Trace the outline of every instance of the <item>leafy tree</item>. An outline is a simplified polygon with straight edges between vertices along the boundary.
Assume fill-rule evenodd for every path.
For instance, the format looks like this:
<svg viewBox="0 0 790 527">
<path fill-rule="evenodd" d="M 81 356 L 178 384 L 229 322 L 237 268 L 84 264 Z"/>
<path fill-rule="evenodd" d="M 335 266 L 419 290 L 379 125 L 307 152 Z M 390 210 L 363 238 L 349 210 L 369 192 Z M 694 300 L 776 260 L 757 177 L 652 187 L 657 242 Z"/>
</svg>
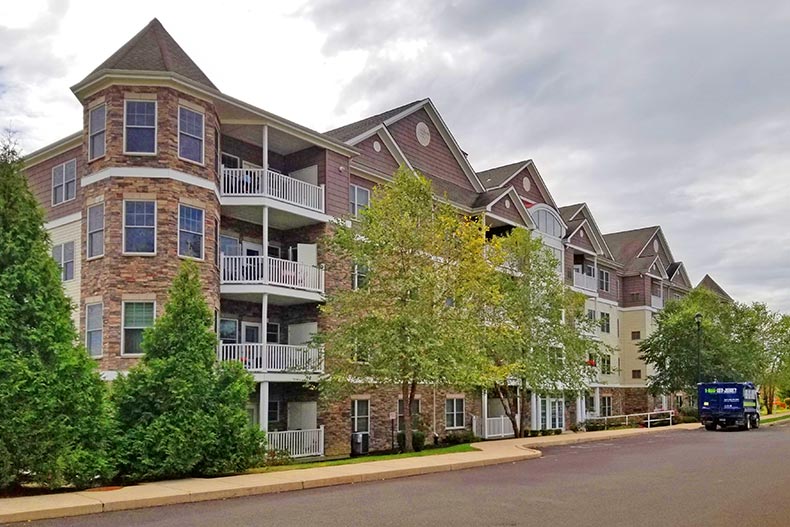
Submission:
<svg viewBox="0 0 790 527">
<path fill-rule="evenodd" d="M 113 469 L 109 452 L 110 422 L 105 389 L 94 364 L 81 345 L 71 317 L 71 305 L 63 290 L 57 265 L 51 257 L 50 241 L 44 227 L 44 214 L 30 190 L 14 145 L 9 140 L 0 143 L 0 487 L 31 482 L 50 488 L 71 484 L 80 487 L 90 486 L 112 475 Z"/>
<path fill-rule="evenodd" d="M 782 392 L 782 388 L 790 385 L 790 316 L 782 314 L 770 312 L 758 304 L 756 308 L 761 315 L 760 320 L 759 337 L 764 347 L 764 357 L 762 374 L 758 377 L 763 403 L 768 414 L 772 414 L 776 396 Z"/>
<path fill-rule="evenodd" d="M 766 349 L 762 337 L 768 315 L 763 306 L 758 305 L 750 306 L 733 302 L 726 302 L 710 291 L 701 288 L 694 290 L 682 299 L 670 301 L 657 316 L 657 329 L 639 345 L 643 360 L 655 366 L 656 373 L 648 378 L 650 390 L 656 394 L 680 391 L 696 393 L 696 382 L 761 380 L 766 364 Z M 699 333 L 694 318 L 697 313 L 702 315 Z"/>
<path fill-rule="evenodd" d="M 119 467 L 123 476 L 133 480 L 141 480 L 183 477 L 189 475 L 212 475 L 240 471 L 263 462 L 264 434 L 249 424 L 245 405 L 254 387 L 253 379 L 239 363 L 215 363 L 216 336 L 212 329 L 212 316 L 201 290 L 198 268 L 193 262 L 185 262 L 174 281 L 164 313 L 144 335 L 142 345 L 145 355 L 127 377 L 116 379 L 112 397 L 117 407 L 118 428 L 121 432 Z"/>
<path fill-rule="evenodd" d="M 527 393 L 532 389 L 544 393 L 577 392 L 586 388 L 592 379 L 593 371 L 587 363 L 588 358 L 597 356 L 600 344 L 592 339 L 593 327 L 584 310 L 585 297 L 568 289 L 557 269 L 559 263 L 538 236 L 533 236 L 525 229 L 515 229 L 500 241 L 494 239 L 489 252 L 490 276 L 494 281 L 499 303 L 485 307 L 479 312 L 482 319 L 478 326 L 487 358 L 487 364 L 484 377 L 500 399 L 518 437 L 526 435 L 528 424 L 525 411 L 518 413 L 519 408 L 528 409 Z M 488 288 L 492 286 L 481 281 L 481 287 Z M 499 251 L 501 256 L 493 257 Z"/>
<path fill-rule="evenodd" d="M 478 291 L 474 282 L 484 274 L 485 262 L 481 257 L 485 243 L 484 228 L 481 221 L 462 217 L 450 205 L 434 199 L 430 182 L 423 176 L 401 167 L 391 184 L 376 186 L 369 207 L 362 211 L 358 221 L 338 223 L 327 244 L 338 267 L 348 270 L 351 261 L 367 273 L 365 286 L 356 290 L 342 289 L 330 295 L 321 310 L 329 317 L 331 327 L 317 338 L 324 345 L 329 373 L 322 382 L 323 393 L 328 396 L 344 394 L 370 386 L 394 384 L 400 387 L 404 404 L 404 451 L 412 451 L 412 405 L 418 383 L 463 387 L 477 383 L 475 363 L 478 357 L 470 320 Z"/>
</svg>

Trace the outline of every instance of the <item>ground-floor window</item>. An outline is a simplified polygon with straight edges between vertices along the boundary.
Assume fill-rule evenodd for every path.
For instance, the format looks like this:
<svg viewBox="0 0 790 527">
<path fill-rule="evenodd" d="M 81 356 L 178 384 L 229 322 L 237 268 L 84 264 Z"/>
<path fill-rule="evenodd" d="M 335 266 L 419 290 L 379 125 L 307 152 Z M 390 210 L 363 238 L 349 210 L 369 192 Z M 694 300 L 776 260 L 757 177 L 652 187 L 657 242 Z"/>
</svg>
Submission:
<svg viewBox="0 0 790 527">
<path fill-rule="evenodd" d="M 564 415 L 564 399 L 559 399 L 547 397 L 539 397 L 540 418 L 539 429 L 564 429 L 565 418 Z"/>
<path fill-rule="evenodd" d="M 612 396 L 602 396 L 601 399 L 600 408 L 602 417 L 607 417 L 612 415 Z"/>
<path fill-rule="evenodd" d="M 420 399 L 413 399 L 411 406 L 412 426 L 413 430 L 419 422 L 420 408 Z M 397 431 L 400 432 L 404 430 L 404 404 L 403 399 L 399 399 L 398 402 L 397 414 L 398 420 L 398 426 Z"/>
<path fill-rule="evenodd" d="M 369 400 L 351 400 L 351 410 L 352 432 L 358 432 L 369 433 L 370 429 L 370 413 Z"/>
<path fill-rule="evenodd" d="M 448 398 L 446 401 L 446 429 L 457 429 L 464 428 L 465 424 L 464 413 L 464 398 Z"/>
<path fill-rule="evenodd" d="M 140 302 L 123 302 L 123 339 L 122 354 L 140 354 L 143 352 L 142 347 L 143 334 L 144 330 L 154 325 L 155 309 L 155 303 L 152 301 L 144 301 Z"/>
<path fill-rule="evenodd" d="M 268 406 L 268 422 L 278 422 L 280 419 L 280 401 L 269 401 Z"/>
</svg>

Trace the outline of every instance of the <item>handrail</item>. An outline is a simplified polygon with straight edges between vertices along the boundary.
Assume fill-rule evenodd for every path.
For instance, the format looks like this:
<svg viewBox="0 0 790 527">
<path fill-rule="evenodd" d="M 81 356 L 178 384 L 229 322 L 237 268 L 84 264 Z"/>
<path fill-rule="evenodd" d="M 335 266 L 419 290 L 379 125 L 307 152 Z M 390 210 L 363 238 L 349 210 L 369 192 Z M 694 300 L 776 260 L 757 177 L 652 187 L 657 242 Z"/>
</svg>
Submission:
<svg viewBox="0 0 790 527">
<path fill-rule="evenodd" d="M 627 414 L 612 416 L 604 416 L 588 417 L 587 420 L 604 420 L 604 427 L 608 429 L 608 424 L 609 420 L 625 419 L 625 425 L 629 427 L 629 419 L 642 416 L 647 416 L 647 424 L 649 429 L 652 423 L 658 422 L 669 421 L 669 425 L 672 426 L 672 419 L 674 415 L 674 410 L 660 410 L 662 411 L 647 412 L 643 413 Z M 668 414 L 667 417 L 651 419 L 651 416 L 659 414 Z"/>
</svg>

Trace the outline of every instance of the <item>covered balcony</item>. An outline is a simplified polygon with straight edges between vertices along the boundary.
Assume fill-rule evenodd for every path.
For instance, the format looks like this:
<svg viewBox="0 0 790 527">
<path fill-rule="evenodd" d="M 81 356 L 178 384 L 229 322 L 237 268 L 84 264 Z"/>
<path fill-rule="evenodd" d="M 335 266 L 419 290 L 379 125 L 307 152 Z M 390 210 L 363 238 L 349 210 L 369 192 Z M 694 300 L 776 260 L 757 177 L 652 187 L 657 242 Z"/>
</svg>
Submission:
<svg viewBox="0 0 790 527">
<path fill-rule="evenodd" d="M 220 271 L 221 284 L 249 284 L 272 285 L 320 293 L 324 293 L 324 284 L 325 272 L 324 268 L 315 265 L 268 256 L 254 255 L 246 255 L 236 256 L 222 254 Z"/>
<path fill-rule="evenodd" d="M 300 373 L 323 373 L 324 369 L 323 353 L 319 349 L 302 345 L 292 345 L 272 343 L 220 343 L 218 350 L 218 361 L 238 361 L 242 363 L 246 370 L 255 373 L 289 372 Z"/>
<path fill-rule="evenodd" d="M 253 197 L 272 198 L 279 201 L 323 213 L 325 209 L 324 204 L 325 187 L 321 185 L 315 185 L 275 171 L 261 168 L 230 168 L 223 166 L 220 183 L 221 195 L 225 197 Z"/>
<path fill-rule="evenodd" d="M 598 280 L 596 274 L 596 268 L 593 266 L 574 266 L 573 277 L 573 284 L 575 287 L 589 291 L 597 291 L 598 287 Z"/>
</svg>

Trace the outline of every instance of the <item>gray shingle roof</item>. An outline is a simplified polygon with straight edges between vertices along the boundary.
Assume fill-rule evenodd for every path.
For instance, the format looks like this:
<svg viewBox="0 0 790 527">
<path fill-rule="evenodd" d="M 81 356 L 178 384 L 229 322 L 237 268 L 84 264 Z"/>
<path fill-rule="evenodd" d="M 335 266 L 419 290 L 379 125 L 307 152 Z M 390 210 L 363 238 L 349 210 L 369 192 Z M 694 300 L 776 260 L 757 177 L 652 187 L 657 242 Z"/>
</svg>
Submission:
<svg viewBox="0 0 790 527">
<path fill-rule="evenodd" d="M 708 274 L 706 274 L 697 286 L 697 288 L 703 287 L 710 290 L 724 299 L 728 301 L 733 301 L 733 298 Z"/>
<path fill-rule="evenodd" d="M 660 227 L 654 226 L 608 234 L 604 235 L 605 242 L 612 252 L 616 261 L 624 265 L 626 271 L 637 271 L 642 272 L 647 271 L 654 258 L 655 257 L 647 257 L 637 258 L 638 254 L 657 230 Z"/>
<path fill-rule="evenodd" d="M 570 221 L 571 217 L 585 204 L 583 203 L 579 203 L 575 204 L 561 207 L 557 208 L 562 218 L 566 223 Z"/>
<path fill-rule="evenodd" d="M 478 178 L 486 189 L 490 189 L 495 188 L 501 185 L 511 177 L 513 176 L 516 170 L 527 162 L 526 160 L 517 162 L 485 170 L 477 173 Z"/>
<path fill-rule="evenodd" d="M 179 74 L 189 79 L 214 89 L 218 89 L 165 29 L 155 17 L 144 28 L 93 71 L 86 79 L 96 75 L 103 71 L 114 70 L 171 72 Z"/>
<path fill-rule="evenodd" d="M 334 129 L 326 132 L 325 134 L 338 140 L 345 142 L 372 129 L 392 117 L 421 102 L 427 101 L 427 99 L 421 99 L 386 111 Z"/>
</svg>

